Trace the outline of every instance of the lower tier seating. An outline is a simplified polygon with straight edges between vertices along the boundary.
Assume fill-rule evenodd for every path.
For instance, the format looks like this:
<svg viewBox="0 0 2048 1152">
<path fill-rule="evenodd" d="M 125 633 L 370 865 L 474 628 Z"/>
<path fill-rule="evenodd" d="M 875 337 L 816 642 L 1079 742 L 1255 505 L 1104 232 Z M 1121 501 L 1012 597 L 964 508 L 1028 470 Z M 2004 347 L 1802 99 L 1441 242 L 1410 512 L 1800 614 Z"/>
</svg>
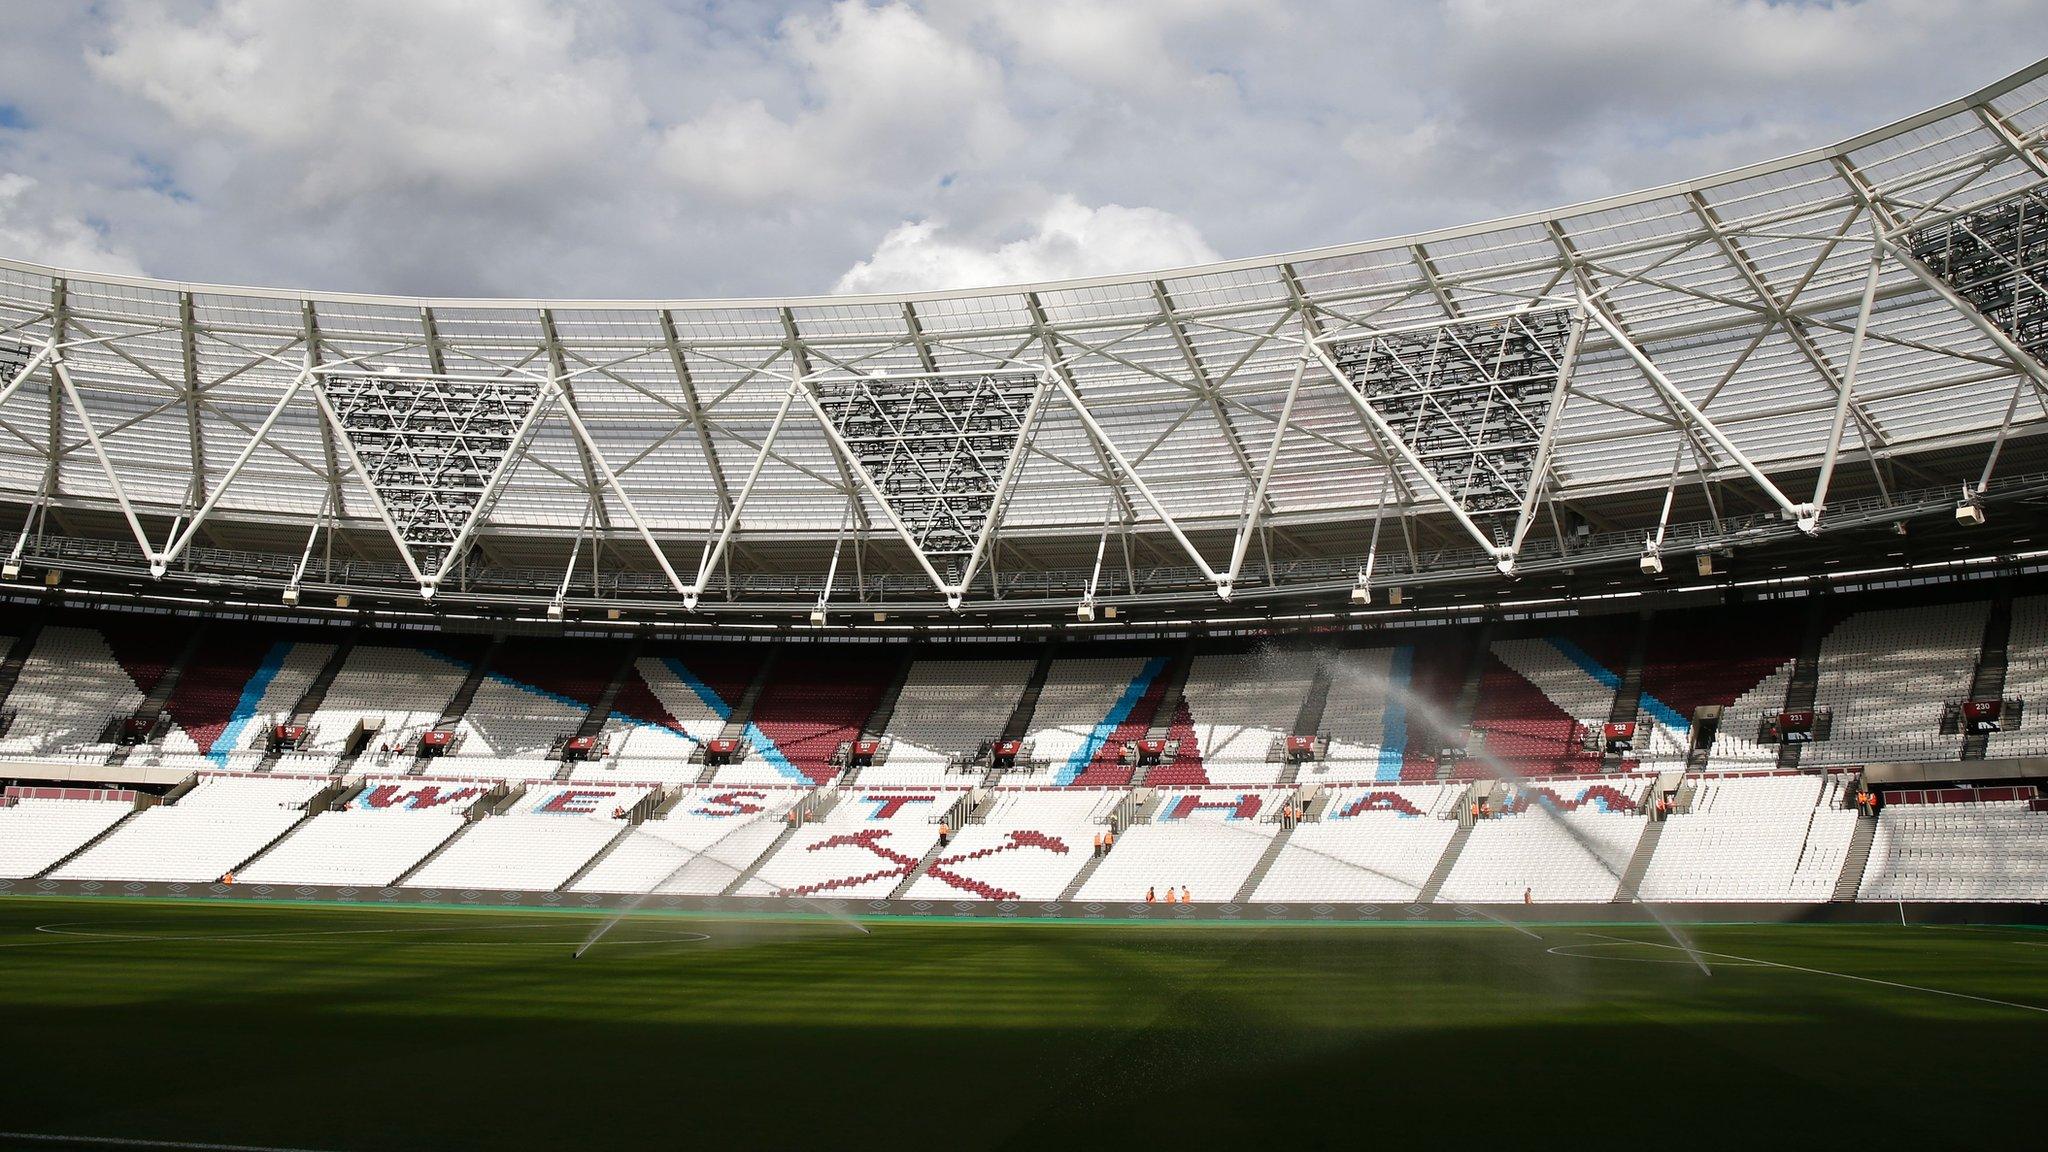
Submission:
<svg viewBox="0 0 2048 1152">
<path fill-rule="evenodd" d="M 1297 826 L 1252 897 L 1260 901 L 1405 902 L 1415 900 L 1458 828 L 1456 802 L 1464 789 L 1447 785 L 1389 785 L 1376 787 L 1335 789 L 1319 821 Z"/>
<path fill-rule="evenodd" d="M 1136 824 L 1121 833 L 1113 850 L 1077 893 L 1079 900 L 1137 902 L 1153 887 L 1163 898 L 1165 886 L 1186 887 L 1193 901 L 1218 903 L 1230 901 L 1249 876 L 1280 827 L 1269 819 L 1287 794 L 1285 790 L 1230 792 L 1213 789 L 1183 792 L 1162 790 L 1151 823 Z"/>
<path fill-rule="evenodd" d="M 785 814 L 808 793 L 798 788 L 768 789 L 705 787 L 684 792 L 664 818 L 641 824 L 571 888 L 579 892 L 717 895 L 733 884 L 786 828 Z"/>
<path fill-rule="evenodd" d="M 35 876 L 97 837 L 133 811 L 133 802 L 24 798 L 7 807 L 0 807 L 0 879 L 20 879 Z"/>
<path fill-rule="evenodd" d="M 1830 899 L 1842 869 L 1857 818 L 1855 809 L 1841 806 L 1842 780 L 1809 775 L 1704 778 L 1696 783 L 1690 811 L 1668 817 L 1638 894 L 1647 902 L 1767 901 L 1819 903 Z"/>
<path fill-rule="evenodd" d="M 561 886 L 620 832 L 625 822 L 603 815 L 543 815 L 524 813 L 483 819 L 475 823 L 443 852 L 407 881 L 411 888 L 486 888 L 550 891 Z"/>
<path fill-rule="evenodd" d="M 1616 896 L 1622 876 L 1648 824 L 1641 808 L 1650 780 L 1622 778 L 1592 785 L 1520 786 L 1512 791 L 1499 816 L 1478 821 L 1436 899 L 1448 903 L 1521 903 L 1526 893 L 1536 903 L 1608 902 Z"/>
<path fill-rule="evenodd" d="M 1859 900 L 2002 901 L 2048 901 L 2048 812 L 2032 810 L 2026 800 L 1962 804 L 1892 804 L 1882 809 L 1866 869 L 1859 888 Z"/>
<path fill-rule="evenodd" d="M 965 793 L 965 789 L 905 788 L 855 791 L 846 794 L 822 820 L 801 827 L 740 890 L 741 895 L 781 895 L 868 898 L 885 897 L 909 876 L 926 852 L 935 848 L 939 820 Z"/>
<path fill-rule="evenodd" d="M 319 813 L 238 875 L 238 881 L 250 883 L 383 887 L 391 884 L 464 826 L 460 808 L 453 806 L 425 811 L 357 808 Z"/>
<path fill-rule="evenodd" d="M 282 808 L 223 808 L 159 806 L 141 812 L 106 839 L 52 873 L 54 879 L 183 882 L 194 883 L 217 881 L 301 820 L 304 812 Z"/>
<path fill-rule="evenodd" d="M 1119 789 L 1005 791 L 998 794 L 983 822 L 963 828 L 906 895 L 922 899 L 1057 900 L 1094 852 L 1094 838 L 1106 829 L 1103 821 L 1126 795 Z"/>
</svg>

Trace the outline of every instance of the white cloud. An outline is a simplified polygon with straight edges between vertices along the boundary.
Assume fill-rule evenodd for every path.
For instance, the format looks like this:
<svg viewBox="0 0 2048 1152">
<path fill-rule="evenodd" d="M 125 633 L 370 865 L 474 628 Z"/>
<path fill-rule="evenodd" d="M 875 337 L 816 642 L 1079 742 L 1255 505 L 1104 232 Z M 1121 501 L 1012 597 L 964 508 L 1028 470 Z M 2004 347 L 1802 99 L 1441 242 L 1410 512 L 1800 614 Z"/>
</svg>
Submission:
<svg viewBox="0 0 2048 1152">
<path fill-rule="evenodd" d="M 1466 0 L 1332 4 L 1303 0 L 596 0 L 104 0 L 95 4 L 13 4 L 0 46 L 0 170 L 36 182 L 14 198 L 0 253 L 132 267 L 184 279 L 440 295 L 695 296 L 813 293 L 834 282 L 914 285 L 1025 278 L 1287 250 L 1461 224 L 1680 179 L 1841 138 L 1954 97 L 2030 62 L 2048 40 L 2048 6 L 2037 0 L 1658 0 Z M 1159 214 L 1112 229 L 1080 205 Z M 1048 189 L 1070 194 L 1077 226 L 1050 222 Z"/>
<path fill-rule="evenodd" d="M 84 220 L 53 209 L 35 180 L 16 173 L 0 174 L 0 249 L 10 256 L 65 269 L 132 275 L 142 274 L 131 253 L 110 245 L 100 231 Z"/>
<path fill-rule="evenodd" d="M 1238 13 L 1261 14 L 1249 0 L 1039 0 L 1033 4 L 995 3 L 989 16 L 1027 62 L 1046 64 L 1090 86 L 1155 96 L 1185 94 L 1185 85 L 1203 83 L 1201 74 L 1174 45 L 1175 34 L 1186 28 Z"/>
<path fill-rule="evenodd" d="M 1110 204 L 1091 208 L 1068 196 L 1059 197 L 1034 220 L 1029 235 L 1005 242 L 988 243 L 952 236 L 938 221 L 906 222 L 887 232 L 872 255 L 846 271 L 833 286 L 836 293 L 882 293 L 1007 284 L 1112 273 L 1163 269 L 1213 261 L 1219 258 L 1191 223 L 1158 209 Z"/>
<path fill-rule="evenodd" d="M 686 187 L 724 199 L 748 204 L 781 198 L 824 199 L 858 194 L 870 182 L 909 184 L 936 182 L 955 166 L 981 166 L 998 159 L 1020 133 L 1004 106 L 1001 67 L 992 59 L 941 31 L 904 3 L 872 7 L 854 0 L 839 0 L 822 18 L 799 14 L 783 21 L 772 47 L 803 96 L 780 116 L 759 99 L 728 99 L 669 129 L 661 146 L 663 168 Z"/>
<path fill-rule="evenodd" d="M 310 200 L 336 198 L 398 182 L 424 182 L 478 192 L 549 177 L 549 166 L 588 160 L 624 138 L 644 116 L 612 54 L 580 48 L 576 10 L 543 0 L 446 0 L 397 3 L 327 0 L 307 5 L 227 0 L 187 21 L 154 4 L 123 6 L 109 28 L 107 47 L 86 57 L 92 75 L 161 109 L 184 128 L 253 149 L 289 155 L 304 166 L 298 190 Z"/>
</svg>

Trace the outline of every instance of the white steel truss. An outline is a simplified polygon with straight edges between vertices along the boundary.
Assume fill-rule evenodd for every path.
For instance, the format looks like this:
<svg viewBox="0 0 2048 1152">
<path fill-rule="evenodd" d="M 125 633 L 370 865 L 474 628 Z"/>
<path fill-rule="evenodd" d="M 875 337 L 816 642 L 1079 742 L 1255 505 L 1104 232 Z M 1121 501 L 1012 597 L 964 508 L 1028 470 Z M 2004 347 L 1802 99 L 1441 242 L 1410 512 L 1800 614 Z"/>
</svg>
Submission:
<svg viewBox="0 0 2048 1152">
<path fill-rule="evenodd" d="M 800 613 L 822 602 L 910 613 L 1127 601 L 1275 598 L 1373 581 L 1410 586 L 1632 562 L 1644 539 L 1718 551 L 1789 531 L 1870 525 L 1931 493 L 2048 473 L 2048 231 L 2048 59 L 1957 101 L 1828 147 L 1677 185 L 1465 228 L 1146 275 L 900 296 L 718 301 L 436 300 L 219 287 L 67 272 L 0 259 L 0 504 L 17 533 L 0 551 L 31 564 L 300 585 L 309 593 L 407 590 L 487 602 Z M 343 380 L 493 381 L 498 407 L 424 393 L 405 419 L 341 412 Z"/>
<path fill-rule="evenodd" d="M 1406 328 L 1326 335 L 1316 341 L 1317 353 L 1385 443 L 1449 509 L 1504 571 L 1511 571 L 1547 478 L 1556 421 L 1560 417 L 1586 322 L 1584 308 L 1552 307 Z"/>
<path fill-rule="evenodd" d="M 813 376 L 806 394 L 833 441 L 953 608 L 957 608 L 975 577 L 1020 464 L 1047 387 L 1045 374 L 985 372 L 962 376 L 936 374 L 892 375 L 829 373 Z"/>
<path fill-rule="evenodd" d="M 353 469 L 366 486 L 408 569 L 429 597 L 457 562 L 479 521 L 487 512 L 509 470 L 523 455 L 532 427 L 552 399 L 550 382 L 524 377 L 465 377 L 393 375 L 356 372 L 322 372 L 315 389 L 321 409 L 341 439 Z"/>
<path fill-rule="evenodd" d="M 2048 364 L 2048 189 L 2033 188 L 1986 206 L 1907 231 L 1901 240 L 1912 255 L 2008 336 L 2018 348 L 2039 363 Z"/>
</svg>

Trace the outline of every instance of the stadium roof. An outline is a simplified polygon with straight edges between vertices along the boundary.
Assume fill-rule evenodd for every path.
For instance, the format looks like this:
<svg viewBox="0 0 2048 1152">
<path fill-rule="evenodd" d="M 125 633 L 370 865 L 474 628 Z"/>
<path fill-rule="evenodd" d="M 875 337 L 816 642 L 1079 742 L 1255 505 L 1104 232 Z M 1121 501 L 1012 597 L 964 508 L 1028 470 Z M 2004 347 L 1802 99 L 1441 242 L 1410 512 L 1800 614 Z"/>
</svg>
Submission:
<svg viewBox="0 0 2048 1152">
<path fill-rule="evenodd" d="M 482 604 L 806 614 L 816 605 L 897 613 L 1071 612 L 1077 603 L 1281 603 L 1373 585 L 1475 584 L 1583 569 L 1635 573 L 1644 551 L 1714 553 L 1837 537 L 2048 487 L 2048 456 L 2032 440 L 2048 423 L 2041 213 L 2048 205 L 2048 60 L 1959 100 L 1842 143 L 1702 179 L 1558 210 L 1407 237 L 1149 274 L 904 296 L 672 301 L 431 299 L 225 287 L 72 272 L 0 260 L 0 494 L 13 511 L 13 562 L 216 586 L 223 582 Z"/>
</svg>

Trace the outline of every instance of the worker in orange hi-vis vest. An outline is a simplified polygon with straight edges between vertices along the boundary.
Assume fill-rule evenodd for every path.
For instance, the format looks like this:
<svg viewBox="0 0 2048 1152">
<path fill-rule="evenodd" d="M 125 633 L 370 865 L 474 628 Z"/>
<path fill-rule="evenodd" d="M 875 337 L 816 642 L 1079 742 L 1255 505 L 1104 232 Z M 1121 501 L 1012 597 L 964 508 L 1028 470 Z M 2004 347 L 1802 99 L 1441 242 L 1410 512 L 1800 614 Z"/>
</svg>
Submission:
<svg viewBox="0 0 2048 1152">
<path fill-rule="evenodd" d="M 1155 889 L 1149 886 L 1145 895 L 1145 902 L 1149 904 L 1155 902 Z"/>
<path fill-rule="evenodd" d="M 1186 885 L 1182 885 L 1180 900 L 1184 904 L 1191 903 L 1191 898 L 1189 894 L 1189 890 Z"/>
</svg>

